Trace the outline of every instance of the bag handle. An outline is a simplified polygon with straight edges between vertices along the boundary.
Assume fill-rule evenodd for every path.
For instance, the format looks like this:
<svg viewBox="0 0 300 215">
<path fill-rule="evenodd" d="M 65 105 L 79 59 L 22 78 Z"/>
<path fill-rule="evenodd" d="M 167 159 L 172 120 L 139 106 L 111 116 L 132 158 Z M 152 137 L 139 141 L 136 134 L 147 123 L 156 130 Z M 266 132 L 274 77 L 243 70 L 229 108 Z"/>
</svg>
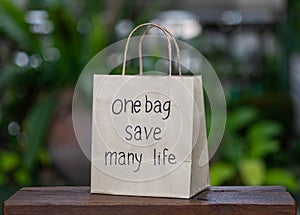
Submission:
<svg viewBox="0 0 300 215">
<path fill-rule="evenodd" d="M 157 24 L 153 23 L 145 23 L 138 26 L 132 30 L 127 39 L 126 46 L 125 44 L 124 57 L 123 62 L 122 75 L 125 75 L 126 62 L 128 49 L 129 42 L 134 32 L 140 28 L 144 26 L 150 26 L 144 33 L 140 41 L 139 46 L 139 57 L 140 71 L 140 75 L 142 75 L 143 74 L 142 67 L 141 45 L 141 41 L 142 41 L 145 35 L 151 28 L 155 27 L 163 31 L 168 41 L 169 59 L 169 75 L 171 76 L 172 71 L 172 67 L 171 63 L 172 61 L 171 44 L 168 36 L 170 36 L 174 42 L 176 48 L 178 65 L 178 69 L 180 76 L 181 74 L 180 57 L 178 45 L 172 33 L 165 28 Z"/>
<path fill-rule="evenodd" d="M 176 51 L 177 59 L 178 72 L 180 76 L 182 76 L 180 60 L 180 54 L 178 45 L 174 36 L 168 29 L 164 28 L 163 32 L 165 36 L 168 41 L 168 45 L 170 41 L 169 38 L 170 36 L 173 41 L 175 46 Z M 144 38 L 147 33 L 151 28 L 155 27 L 157 26 L 149 26 L 144 32 L 139 42 L 139 57 L 140 75 L 144 74 L 143 73 L 142 56 L 142 42 Z M 171 73 L 172 69 L 171 63 L 172 61 L 172 56 L 170 52 L 172 52 L 172 48 L 170 45 L 169 52 L 169 76 L 171 76 L 172 72 Z"/>
</svg>

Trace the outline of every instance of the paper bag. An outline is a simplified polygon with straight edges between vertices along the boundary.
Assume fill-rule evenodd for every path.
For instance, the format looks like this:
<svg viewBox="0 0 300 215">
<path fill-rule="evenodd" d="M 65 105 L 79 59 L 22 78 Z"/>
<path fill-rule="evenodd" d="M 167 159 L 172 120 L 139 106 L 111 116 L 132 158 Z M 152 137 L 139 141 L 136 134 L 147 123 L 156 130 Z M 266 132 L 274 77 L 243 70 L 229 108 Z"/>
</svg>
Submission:
<svg viewBox="0 0 300 215">
<path fill-rule="evenodd" d="M 125 75 L 125 58 L 124 56 L 123 75 L 94 75 L 93 92 L 92 135 L 91 193 L 164 197 L 189 198 L 209 186 L 209 175 L 208 156 L 202 83 L 201 76 L 142 76 L 131 76 Z M 171 33 L 162 28 L 168 35 Z"/>
</svg>

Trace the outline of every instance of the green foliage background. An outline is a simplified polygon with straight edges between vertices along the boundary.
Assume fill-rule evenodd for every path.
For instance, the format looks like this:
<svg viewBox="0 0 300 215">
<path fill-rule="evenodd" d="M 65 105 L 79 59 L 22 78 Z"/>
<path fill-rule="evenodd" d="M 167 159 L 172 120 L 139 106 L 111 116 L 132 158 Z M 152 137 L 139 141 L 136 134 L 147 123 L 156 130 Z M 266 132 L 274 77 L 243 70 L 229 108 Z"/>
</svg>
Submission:
<svg viewBox="0 0 300 215">
<path fill-rule="evenodd" d="M 82 69 L 91 57 L 106 46 L 118 39 L 113 27 L 120 18 L 129 18 L 136 24 L 148 21 L 157 12 L 165 6 L 159 1 L 154 1 L 144 9 L 137 12 L 132 5 L 124 1 L 119 1 L 112 10 L 106 1 L 60 1 L 56 0 L 50 1 L 32 0 L 27 3 L 25 7 L 21 7 L 9 0 L 0 0 L 0 7 L 0 129 L 0 191 L 0 199 L 4 199 L 11 193 L 21 186 L 41 185 L 38 175 L 41 169 L 51 167 L 51 161 L 46 150 L 47 134 L 60 93 L 65 89 L 74 87 Z M 228 115 L 226 130 L 221 146 L 211 162 L 211 185 L 284 185 L 290 191 L 296 194 L 299 190 L 300 140 L 292 128 L 293 111 L 289 95 L 288 70 L 288 60 L 292 54 L 300 51 L 300 25 L 299 21 L 300 7 L 299 1 L 289 0 L 287 10 L 287 20 L 275 27 L 274 31 L 281 44 L 283 52 L 275 56 L 262 55 L 259 59 L 260 63 L 261 76 L 248 78 L 251 84 L 246 88 L 242 88 L 237 84 L 227 89 Z M 205 55 L 221 76 L 231 79 L 233 83 L 237 83 L 243 78 L 237 75 L 241 64 L 239 60 L 217 49 Z M 53 23 L 54 29 L 50 34 L 45 35 L 33 33 L 25 19 L 28 10 L 44 10 L 48 12 L 49 20 Z M 56 61 L 42 61 L 39 67 L 18 67 L 14 61 L 15 51 L 25 52 L 29 56 L 43 56 L 45 50 L 55 47 L 59 51 L 61 56 Z M 8 124 L 13 121 L 18 122 L 22 133 L 26 134 L 25 139 L 8 133 Z M 83 21 L 90 22 L 90 29 L 82 34 L 78 30 L 78 24 Z M 188 42 L 200 50 L 204 42 L 200 36 Z M 233 66 L 226 74 L 222 73 L 224 59 L 229 60 Z M 108 15 L 110 9 L 115 12 Z M 209 107 L 207 113 L 209 122 Z"/>
</svg>

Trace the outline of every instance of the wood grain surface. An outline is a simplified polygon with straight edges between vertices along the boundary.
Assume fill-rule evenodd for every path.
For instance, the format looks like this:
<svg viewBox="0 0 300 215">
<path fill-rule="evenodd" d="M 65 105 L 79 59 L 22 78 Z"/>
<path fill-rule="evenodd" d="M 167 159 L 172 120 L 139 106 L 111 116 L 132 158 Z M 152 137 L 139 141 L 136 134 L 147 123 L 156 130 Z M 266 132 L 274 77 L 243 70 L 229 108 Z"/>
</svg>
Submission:
<svg viewBox="0 0 300 215">
<path fill-rule="evenodd" d="M 3 211 L 4 215 L 13 215 L 20 214 L 25 215 L 29 214 L 33 215 L 38 214 L 67 215 L 88 214 L 95 215 L 99 214 L 103 215 L 112 214 L 133 214 L 148 215 L 152 214 L 157 215 L 163 214 L 182 215 L 186 214 L 191 215 L 246 215 L 250 214 L 257 215 L 296 215 L 296 205 L 294 200 L 288 192 L 282 186 L 271 186 L 249 187 L 211 187 L 207 190 L 200 193 L 190 199 L 151 198 L 147 197 L 119 196 L 96 194 L 90 194 L 90 187 L 38 187 L 22 188 L 7 200 L 3 204 Z"/>
</svg>

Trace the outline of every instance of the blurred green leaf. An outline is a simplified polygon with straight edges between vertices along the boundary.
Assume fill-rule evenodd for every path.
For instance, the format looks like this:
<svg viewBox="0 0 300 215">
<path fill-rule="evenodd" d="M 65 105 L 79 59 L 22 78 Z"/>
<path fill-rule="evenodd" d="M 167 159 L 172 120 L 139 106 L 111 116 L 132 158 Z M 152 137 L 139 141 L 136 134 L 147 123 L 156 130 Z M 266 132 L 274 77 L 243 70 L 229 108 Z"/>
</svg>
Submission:
<svg viewBox="0 0 300 215">
<path fill-rule="evenodd" d="M 295 175 L 288 171 L 283 169 L 277 168 L 272 168 L 267 171 L 265 183 L 267 185 L 280 185 L 284 186 L 289 190 L 293 192 L 298 192 L 299 190 L 299 184 L 297 179 Z"/>
<path fill-rule="evenodd" d="M 0 160 L 1 172 L 8 172 L 13 170 L 17 168 L 17 167 L 20 163 L 20 158 L 17 153 L 10 151 L 1 151 Z"/>
<path fill-rule="evenodd" d="M 210 168 L 210 179 L 211 185 L 215 186 L 219 185 L 223 185 L 226 181 L 230 180 L 236 173 L 236 170 L 233 165 L 229 163 L 220 162 L 213 164 Z"/>
<path fill-rule="evenodd" d="M 87 53 L 89 58 L 93 57 L 96 54 L 102 49 L 107 42 L 108 38 L 103 21 L 103 19 L 98 13 L 97 15 L 92 17 L 91 24 L 92 25 L 91 30 L 88 35 L 88 42 L 87 47 L 89 47 L 88 53 Z"/>
<path fill-rule="evenodd" d="M 278 123 L 270 121 L 261 121 L 251 126 L 247 135 L 247 137 L 250 141 L 255 140 L 260 140 L 271 139 L 281 134 L 283 130 L 281 126 Z"/>
<path fill-rule="evenodd" d="M 45 140 L 47 133 L 48 128 L 53 112 L 54 107 L 56 103 L 56 99 L 53 97 L 49 95 L 49 96 L 35 104 L 29 114 L 25 122 L 26 122 L 26 131 L 28 135 L 28 150 L 26 154 L 25 155 L 25 162 L 27 166 L 27 167 L 32 168 L 34 163 L 33 164 L 34 161 L 37 157 L 37 152 L 39 152 L 40 148 L 43 144 Z"/>
<path fill-rule="evenodd" d="M 7 183 L 8 179 L 5 173 L 4 172 L 0 172 L 0 186 L 2 186 Z"/>
<path fill-rule="evenodd" d="M 268 154 L 277 152 L 280 148 L 279 141 L 275 139 L 278 136 L 282 133 L 282 128 L 278 123 L 269 121 L 260 121 L 249 128 L 249 130 L 246 136 L 246 138 L 249 142 L 250 148 L 249 153 L 250 157 L 257 158 L 263 157 L 267 155 Z"/>
<path fill-rule="evenodd" d="M 221 145 L 220 152 L 221 153 L 225 160 L 230 162 L 235 163 L 244 157 L 246 144 L 245 140 L 238 135 L 234 133 L 229 133 L 229 131 L 226 135 L 226 132 L 223 141 Z"/>
<path fill-rule="evenodd" d="M 244 185 L 257 186 L 262 185 L 265 179 L 266 175 L 266 170 L 265 163 L 260 159 L 245 159 L 240 162 L 239 163 L 239 171 L 241 175 L 241 179 L 242 179 Z"/>
<path fill-rule="evenodd" d="M 227 121 L 227 127 L 230 131 L 239 129 L 243 128 L 257 118 L 258 114 L 258 113 L 255 108 L 249 107 L 244 107 L 236 110 L 231 113 L 228 114 Z"/>
<path fill-rule="evenodd" d="M 16 7 L 11 1 L 5 0 L 1 0 L 0 3 L 0 31 L 4 32 L 8 36 L 12 39 L 19 44 L 19 46 L 25 49 L 31 49 L 39 44 L 39 40 L 35 40 L 34 44 L 33 42 L 32 44 L 32 40 L 36 37 L 30 32 L 29 27 L 24 21 L 25 17 L 25 13 Z"/>
<path fill-rule="evenodd" d="M 55 29 L 52 34 L 53 43 L 53 47 L 58 48 L 60 57 L 52 68 L 52 72 L 55 71 L 58 78 L 54 83 L 60 86 L 73 85 L 76 83 L 79 74 L 80 74 L 82 67 L 80 56 L 81 46 L 81 38 L 79 34 L 76 29 L 77 23 L 71 13 L 63 7 L 54 4 L 49 8 L 49 12 L 50 20 L 55 24 Z"/>
<path fill-rule="evenodd" d="M 14 174 L 14 178 L 17 183 L 22 186 L 30 185 L 31 181 L 30 173 L 28 169 L 22 168 L 23 169 L 18 169 Z"/>
<path fill-rule="evenodd" d="M 278 151 L 280 147 L 280 143 L 278 140 L 274 140 L 266 139 L 264 140 L 252 140 L 254 141 L 250 142 L 251 146 L 249 150 L 249 156 L 253 158 L 262 158 L 266 156 L 268 154 L 278 152 Z"/>
<path fill-rule="evenodd" d="M 43 165 L 49 165 L 50 163 L 50 159 L 48 154 L 46 150 L 44 149 L 43 149 L 39 151 L 38 154 L 38 161 Z"/>
</svg>

